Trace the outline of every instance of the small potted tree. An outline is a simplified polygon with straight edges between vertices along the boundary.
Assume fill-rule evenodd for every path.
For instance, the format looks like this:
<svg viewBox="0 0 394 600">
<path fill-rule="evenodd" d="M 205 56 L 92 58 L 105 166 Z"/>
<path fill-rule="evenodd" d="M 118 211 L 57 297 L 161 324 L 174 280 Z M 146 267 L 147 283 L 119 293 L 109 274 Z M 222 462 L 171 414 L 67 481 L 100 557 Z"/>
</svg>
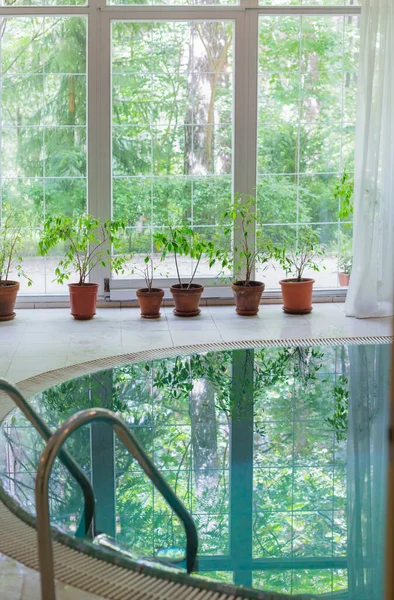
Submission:
<svg viewBox="0 0 394 600">
<path fill-rule="evenodd" d="M 225 266 L 230 267 L 236 279 L 232 283 L 232 288 L 235 300 L 237 314 L 244 316 L 253 316 L 258 313 L 260 301 L 266 285 L 260 281 L 252 280 L 253 269 L 259 264 L 266 270 L 272 257 L 273 249 L 270 241 L 258 230 L 252 244 L 248 232 L 257 224 L 256 209 L 256 201 L 253 196 L 241 195 L 235 197 L 234 203 L 231 209 L 223 214 L 223 218 L 226 222 L 230 221 L 231 225 L 225 226 L 224 231 L 226 235 L 234 235 L 235 239 L 240 238 L 234 243 L 233 253 L 228 256 Z"/>
<path fill-rule="evenodd" d="M 283 307 L 284 312 L 294 314 L 309 314 L 312 310 L 312 296 L 314 279 L 304 277 L 304 273 L 307 268 L 316 271 L 320 270 L 320 260 L 323 255 L 323 251 L 315 232 L 309 230 L 304 232 L 289 248 L 284 248 L 280 250 L 276 250 L 276 257 L 282 268 L 286 273 L 286 278 L 280 281 L 284 306 Z M 291 273 L 292 277 L 287 276 Z"/>
<path fill-rule="evenodd" d="M 101 223 L 99 219 L 87 214 L 74 217 L 59 216 L 55 217 L 48 217 L 45 221 L 42 235 L 39 244 L 40 253 L 44 256 L 60 242 L 65 243 L 65 255 L 59 262 L 55 271 L 55 280 L 62 285 L 73 274 L 78 275 L 78 282 L 69 284 L 71 315 L 78 320 L 87 320 L 93 318 L 96 312 L 98 284 L 88 282 L 89 275 L 94 267 L 99 264 L 105 266 L 110 264 L 115 272 L 118 273 L 123 270 L 124 256 L 112 256 L 112 248 L 117 248 L 119 243 L 118 235 L 124 228 L 123 221 L 108 221 Z"/>
<path fill-rule="evenodd" d="M 152 319 L 159 318 L 161 315 L 160 310 L 164 294 L 164 289 L 153 287 L 154 275 L 155 269 L 152 256 L 150 254 L 144 258 L 143 267 L 134 266 L 131 273 L 140 273 L 144 278 L 146 286 L 147 287 L 138 289 L 136 293 L 141 311 L 141 318 Z"/>
<path fill-rule="evenodd" d="M 349 285 L 350 280 L 350 276 L 352 268 L 352 255 L 347 253 L 339 258 L 338 265 L 339 269 L 338 274 L 339 286 L 345 287 Z"/>
<path fill-rule="evenodd" d="M 16 316 L 14 310 L 18 291 L 20 286 L 19 282 L 9 278 L 12 272 L 16 272 L 17 276 L 26 278 L 29 286 L 32 286 L 32 281 L 24 272 L 22 266 L 22 259 L 20 252 L 23 240 L 25 236 L 25 225 L 23 217 L 12 212 L 8 204 L 3 209 L 2 222 L 0 229 L 0 321 L 7 321 L 11 320 Z"/>
<path fill-rule="evenodd" d="M 170 291 L 173 297 L 175 306 L 174 315 L 182 317 L 192 317 L 200 314 L 199 302 L 204 289 L 203 285 L 194 282 L 198 267 L 203 256 L 207 257 L 209 266 L 212 267 L 221 255 L 221 253 L 212 242 L 203 240 L 200 235 L 195 232 L 189 227 L 176 227 L 168 226 L 168 234 L 161 232 L 157 232 L 154 236 L 154 240 L 157 248 L 161 253 L 163 261 L 168 254 L 172 254 L 174 259 L 178 282 L 170 287 Z M 179 256 L 188 256 L 195 261 L 195 265 L 192 274 L 186 281 L 182 281 L 179 268 Z"/>
</svg>

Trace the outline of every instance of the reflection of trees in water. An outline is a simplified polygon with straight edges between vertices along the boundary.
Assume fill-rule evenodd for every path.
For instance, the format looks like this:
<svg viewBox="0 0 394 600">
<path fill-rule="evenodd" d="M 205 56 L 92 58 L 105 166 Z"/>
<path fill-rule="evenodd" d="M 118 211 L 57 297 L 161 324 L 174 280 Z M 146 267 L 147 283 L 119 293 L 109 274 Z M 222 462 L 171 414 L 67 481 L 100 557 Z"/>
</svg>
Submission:
<svg viewBox="0 0 394 600">
<path fill-rule="evenodd" d="M 34 403 L 52 429 L 75 411 L 94 406 L 105 406 L 121 414 L 177 494 L 192 513 L 198 528 L 202 554 L 227 554 L 229 545 L 229 503 L 231 495 L 229 472 L 235 473 L 231 433 L 238 422 L 252 441 L 253 478 L 251 526 L 254 556 L 324 555 L 331 532 L 335 530 L 335 547 L 346 544 L 346 520 L 342 512 L 335 515 L 335 524 L 326 510 L 316 512 L 313 507 L 332 495 L 333 468 L 327 460 L 328 442 L 341 450 L 346 428 L 343 410 L 338 421 L 337 387 L 347 396 L 348 349 L 300 347 L 237 351 L 237 362 L 233 352 L 210 353 L 130 365 L 83 377 L 54 387 L 36 396 Z M 184 548 L 183 529 L 130 456 L 120 444 L 115 444 L 116 506 L 116 535 L 118 540 L 148 556 L 169 547 Z M 23 472 L 34 470 L 42 450 L 42 444 L 33 431 L 22 430 L 23 419 L 17 416 L 8 431 L 7 441 L 14 470 L 8 472 L 18 483 L 18 499 L 24 506 L 33 496 L 34 481 L 30 480 L 30 491 L 24 488 Z M 79 492 L 60 465 L 55 468 L 51 484 L 53 520 L 71 532 L 79 518 L 82 501 Z M 85 428 L 69 441 L 68 448 L 88 474 L 92 470 L 90 429 Z M 346 492 L 340 464 L 339 472 L 335 469 L 336 498 L 343 504 Z M 295 485 L 295 496 L 288 495 Z"/>
<path fill-rule="evenodd" d="M 215 397 L 213 383 L 203 379 L 199 379 L 193 382 L 193 388 L 190 395 L 190 409 L 191 433 L 193 456 L 193 461 L 197 498 L 209 494 L 211 490 L 217 488 L 219 482 L 218 471 L 217 440 L 217 431 L 215 407 Z"/>
</svg>

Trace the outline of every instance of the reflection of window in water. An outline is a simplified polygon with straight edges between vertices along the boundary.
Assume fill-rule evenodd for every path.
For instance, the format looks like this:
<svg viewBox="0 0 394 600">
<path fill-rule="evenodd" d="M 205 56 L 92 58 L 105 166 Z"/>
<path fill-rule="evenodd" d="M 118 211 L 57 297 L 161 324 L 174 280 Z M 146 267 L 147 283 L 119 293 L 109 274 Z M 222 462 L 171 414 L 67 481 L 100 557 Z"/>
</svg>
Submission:
<svg viewBox="0 0 394 600">
<path fill-rule="evenodd" d="M 92 406 L 103 406 L 120 413 L 193 516 L 199 532 L 199 573 L 218 579 L 288 593 L 324 594 L 348 588 L 350 597 L 378 599 L 382 583 L 383 558 L 379 553 L 384 535 L 386 408 L 389 349 L 388 345 L 309 348 L 271 348 L 210 353 L 125 366 L 66 382 L 36 396 L 35 403 L 41 414 L 53 429 L 69 415 Z M 93 481 L 97 502 L 98 528 L 143 556 L 179 557 L 185 546 L 183 527 L 124 448 L 103 425 L 94 424 L 75 433 L 68 448 Z M 6 490 L 30 511 L 34 513 L 34 474 L 43 443 L 15 411 L 2 429 L 3 480 Z M 79 491 L 60 465 L 55 466 L 51 482 L 51 512 L 54 523 L 73 533 L 81 515 L 82 499 Z"/>
</svg>

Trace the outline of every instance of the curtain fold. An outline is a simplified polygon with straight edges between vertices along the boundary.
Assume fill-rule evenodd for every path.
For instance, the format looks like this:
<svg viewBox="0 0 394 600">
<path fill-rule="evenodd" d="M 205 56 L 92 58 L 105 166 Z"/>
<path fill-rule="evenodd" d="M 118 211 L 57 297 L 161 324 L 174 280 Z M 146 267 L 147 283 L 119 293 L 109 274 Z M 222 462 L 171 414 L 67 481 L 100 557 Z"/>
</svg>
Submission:
<svg viewBox="0 0 394 600">
<path fill-rule="evenodd" d="M 356 116 L 354 213 L 353 252 L 353 265 L 345 309 L 347 315 L 361 318 L 393 315 L 394 265 L 394 0 L 362 0 L 360 51 L 360 61 Z"/>
<path fill-rule="evenodd" d="M 348 557 L 348 600 L 383 600 L 384 596 L 385 537 L 386 523 L 386 494 L 388 459 L 389 391 L 390 348 L 387 344 L 375 346 L 349 346 L 350 371 L 349 386 L 349 411 L 347 457 L 347 503 L 348 537 L 347 551 Z"/>
</svg>

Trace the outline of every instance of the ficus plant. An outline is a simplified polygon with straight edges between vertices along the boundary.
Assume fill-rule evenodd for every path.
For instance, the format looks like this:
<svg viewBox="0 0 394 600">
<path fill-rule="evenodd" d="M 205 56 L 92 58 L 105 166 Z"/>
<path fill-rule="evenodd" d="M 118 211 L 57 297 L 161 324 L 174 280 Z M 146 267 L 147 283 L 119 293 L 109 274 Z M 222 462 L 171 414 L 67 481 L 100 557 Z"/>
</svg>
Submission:
<svg viewBox="0 0 394 600">
<path fill-rule="evenodd" d="M 324 254 L 323 248 L 318 239 L 317 232 L 310 230 L 306 230 L 301 233 L 291 246 L 281 248 L 275 250 L 275 257 L 286 274 L 286 279 L 291 274 L 295 281 L 299 282 L 303 281 L 305 270 L 309 269 L 317 272 L 321 269 L 325 269 L 325 265 L 321 265 L 321 258 Z"/>
<path fill-rule="evenodd" d="M 109 220 L 102 222 L 88 213 L 74 217 L 60 216 L 47 218 L 44 223 L 43 232 L 39 244 L 40 255 L 46 256 L 51 249 L 61 242 L 65 242 L 65 257 L 59 260 L 55 273 L 55 281 L 62 285 L 75 272 L 78 276 L 78 285 L 85 285 L 92 270 L 98 265 L 106 266 L 110 264 L 115 273 L 123 272 L 125 257 L 121 255 L 113 255 L 111 251 L 119 246 L 119 235 L 125 228 L 124 222 L 120 220 L 113 221 Z"/>
<path fill-rule="evenodd" d="M 236 195 L 231 209 L 225 212 L 222 217 L 224 221 L 224 233 L 228 236 L 233 236 L 234 240 L 233 252 L 229 252 L 224 265 L 230 268 L 236 279 L 241 280 L 245 286 L 250 286 L 252 278 L 253 269 L 259 264 L 264 271 L 269 265 L 269 263 L 273 257 L 275 250 L 270 239 L 263 234 L 258 227 L 258 219 L 256 215 L 256 199 L 250 195 L 243 194 L 241 195 Z M 253 240 L 250 234 L 256 228 L 257 230 Z"/>
<path fill-rule="evenodd" d="M 2 220 L 0 228 L 0 286 L 6 286 L 10 276 L 11 272 L 15 271 L 18 277 L 23 277 L 27 280 L 28 286 L 32 286 L 32 281 L 25 273 L 22 266 L 21 246 L 26 236 L 27 224 L 24 218 L 11 209 L 10 205 L 6 204 L 3 208 L 2 215 Z"/>
<path fill-rule="evenodd" d="M 153 235 L 157 250 L 161 251 L 161 257 L 163 261 L 168 254 L 172 254 L 174 258 L 178 282 L 181 287 L 188 289 L 191 287 L 202 258 L 205 257 L 210 268 L 219 260 L 224 268 L 227 260 L 222 250 L 211 241 L 204 240 L 200 235 L 187 226 L 179 227 L 168 226 L 168 233 L 162 232 L 158 232 Z M 194 260 L 194 268 L 186 283 L 182 283 L 179 266 L 179 256 L 188 256 Z"/>
</svg>

